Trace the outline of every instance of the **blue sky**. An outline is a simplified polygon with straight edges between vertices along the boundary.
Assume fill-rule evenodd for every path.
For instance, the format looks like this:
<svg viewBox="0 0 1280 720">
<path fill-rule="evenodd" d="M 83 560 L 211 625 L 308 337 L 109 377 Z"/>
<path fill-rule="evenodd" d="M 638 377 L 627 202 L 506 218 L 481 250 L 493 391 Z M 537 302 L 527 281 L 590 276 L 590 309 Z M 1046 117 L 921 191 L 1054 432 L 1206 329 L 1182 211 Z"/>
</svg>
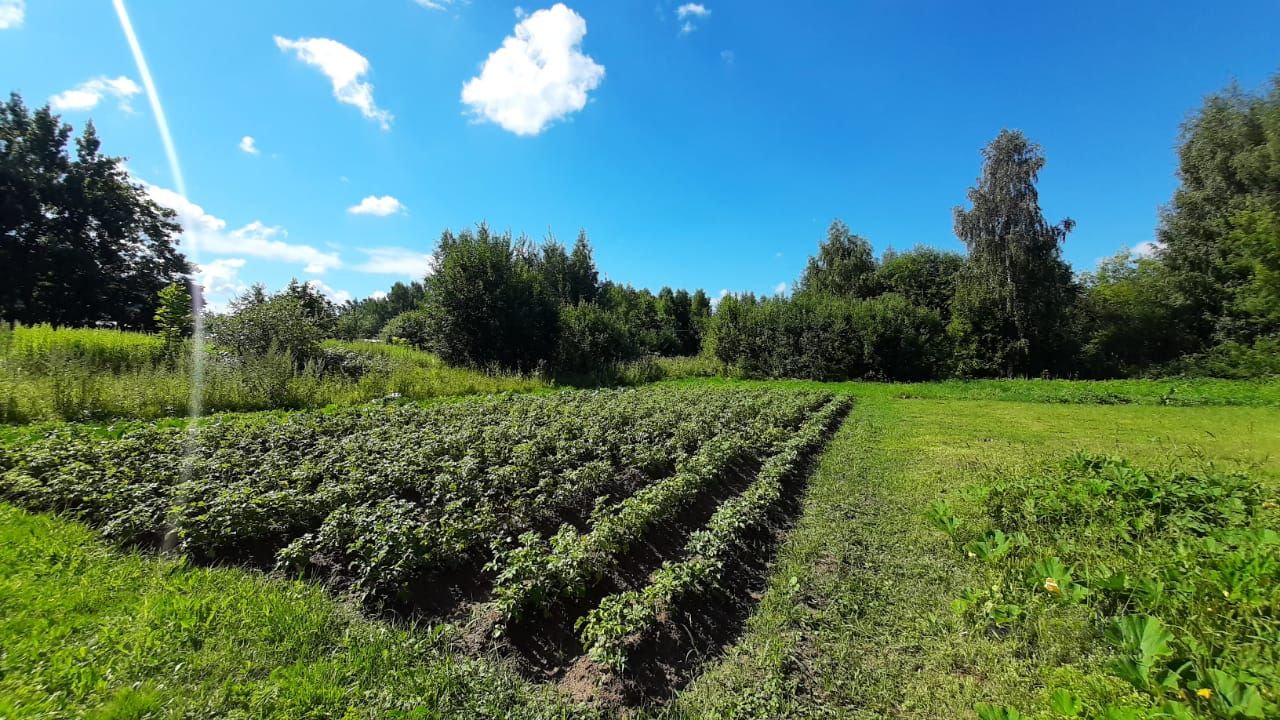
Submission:
<svg viewBox="0 0 1280 720">
<path fill-rule="evenodd" d="M 1063 250 L 1078 271 L 1119 249 L 1152 240 L 1159 207 L 1174 190 L 1178 125 L 1203 97 L 1233 79 L 1254 90 L 1280 67 L 1280 2 L 903 3 L 572 0 L 565 5 L 458 0 L 131 2 L 127 6 L 170 124 L 186 181 L 186 198 L 178 194 L 137 68 L 110 1 L 0 2 L 0 89 L 20 91 L 31 106 L 52 100 L 76 128 L 92 116 L 110 153 L 127 156 L 130 171 L 178 210 L 203 246 L 199 256 L 216 301 L 251 281 L 317 280 L 337 297 L 363 297 L 420 272 L 441 230 L 486 220 L 494 227 L 570 241 L 585 227 L 607 277 L 639 285 L 769 292 L 795 279 L 832 218 L 839 216 L 880 251 L 922 243 L 956 249 L 951 212 L 979 171 L 979 149 L 1003 127 L 1020 128 L 1047 151 L 1040 198 L 1051 221 L 1070 215 L 1079 223 Z"/>
</svg>

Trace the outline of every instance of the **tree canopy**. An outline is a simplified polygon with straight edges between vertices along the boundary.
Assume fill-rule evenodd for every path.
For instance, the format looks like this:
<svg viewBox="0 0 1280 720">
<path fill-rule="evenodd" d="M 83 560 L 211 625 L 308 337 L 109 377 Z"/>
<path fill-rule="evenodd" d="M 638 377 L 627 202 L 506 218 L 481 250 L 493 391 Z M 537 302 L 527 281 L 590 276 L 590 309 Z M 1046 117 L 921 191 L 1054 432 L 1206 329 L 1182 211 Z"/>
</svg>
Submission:
<svg viewBox="0 0 1280 720">
<path fill-rule="evenodd" d="M 141 185 L 132 181 L 121 158 L 104 155 L 94 125 L 89 121 L 75 140 L 75 157 L 70 152 L 73 130 L 46 106 L 30 112 L 16 92 L 0 106 L 0 267 L 5 268 L 5 282 L 0 285 L 0 318 L 12 322 L 81 326 L 105 323 L 128 328 L 153 329 L 159 290 L 174 282 L 184 283 L 192 268 L 175 246 L 181 230 L 172 211 L 153 202 Z"/>
</svg>

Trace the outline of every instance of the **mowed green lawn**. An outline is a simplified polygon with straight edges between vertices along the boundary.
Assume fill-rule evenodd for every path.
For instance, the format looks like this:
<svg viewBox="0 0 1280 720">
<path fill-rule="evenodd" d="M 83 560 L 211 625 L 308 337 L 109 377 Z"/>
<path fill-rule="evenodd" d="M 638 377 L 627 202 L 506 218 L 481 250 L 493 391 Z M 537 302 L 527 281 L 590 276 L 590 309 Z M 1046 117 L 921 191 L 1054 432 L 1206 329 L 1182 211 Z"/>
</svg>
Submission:
<svg viewBox="0 0 1280 720">
<path fill-rule="evenodd" d="M 1123 699 L 1130 691 L 1100 670 L 1106 659 L 1087 626 L 1058 628 L 1060 638 L 1030 648 L 1021 639 L 976 632 L 951 613 L 950 600 L 979 579 L 922 515 L 931 501 L 946 498 L 963 520 L 980 513 L 979 489 L 998 474 L 1031 470 L 1077 449 L 1120 454 L 1155 465 L 1177 455 L 1248 468 L 1272 488 L 1280 487 L 1280 407 L 1065 404 L 1037 386 L 1039 402 L 965 398 L 992 392 L 979 386 L 904 392 L 903 386 L 847 384 L 837 387 L 859 396 L 860 403 L 830 445 L 811 481 L 797 525 L 783 545 L 758 608 L 740 639 L 657 715 L 705 717 L 973 717 L 973 703 L 990 700 L 1032 710 L 1045 705 L 1047 683 L 1089 684 Z M 71 523 L 0 505 L 0 717 L 570 717 L 590 714 L 523 680 L 494 660 L 471 658 L 453 648 L 458 632 L 450 627 L 395 627 L 369 620 L 309 585 L 234 569 L 209 569 L 105 547 L 88 530 Z M 1141 402 L 1159 402 L 1160 394 L 1143 388 Z M 1033 397 L 1001 390 L 999 397 Z"/>
</svg>

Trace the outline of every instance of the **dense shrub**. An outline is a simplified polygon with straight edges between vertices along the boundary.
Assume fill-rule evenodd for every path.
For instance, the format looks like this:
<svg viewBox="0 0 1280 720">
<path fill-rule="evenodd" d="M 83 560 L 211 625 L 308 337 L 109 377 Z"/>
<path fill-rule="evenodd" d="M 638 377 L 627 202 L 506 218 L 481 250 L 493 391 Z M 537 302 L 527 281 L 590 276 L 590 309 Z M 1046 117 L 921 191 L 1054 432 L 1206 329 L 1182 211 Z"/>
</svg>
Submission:
<svg viewBox="0 0 1280 720">
<path fill-rule="evenodd" d="M 430 347 L 430 319 L 427 313 L 419 308 L 401 313 L 390 319 L 382 329 L 380 335 L 383 342 L 393 342 L 400 341 L 418 349 L 426 349 Z"/>
<path fill-rule="evenodd" d="M 576 305 L 566 305 L 561 308 L 557 348 L 555 358 L 556 372 L 585 373 L 638 357 L 639 347 L 622 320 L 616 313 L 585 302 L 581 302 Z"/>
<path fill-rule="evenodd" d="M 208 324 L 210 337 L 216 345 L 240 357 L 263 357 L 273 353 L 285 354 L 300 364 L 314 357 L 325 335 L 322 325 L 307 309 L 301 300 L 291 295 L 283 294 L 257 301 L 242 299 L 228 314 L 212 316 Z"/>
<path fill-rule="evenodd" d="M 716 358 L 750 376 L 787 377 L 834 380 L 870 377 L 884 379 L 919 379 L 938 374 L 945 360 L 942 326 L 937 313 L 914 305 L 899 295 L 891 294 L 866 300 L 848 299 L 805 293 L 790 299 L 725 298 L 711 323 Z"/>
</svg>

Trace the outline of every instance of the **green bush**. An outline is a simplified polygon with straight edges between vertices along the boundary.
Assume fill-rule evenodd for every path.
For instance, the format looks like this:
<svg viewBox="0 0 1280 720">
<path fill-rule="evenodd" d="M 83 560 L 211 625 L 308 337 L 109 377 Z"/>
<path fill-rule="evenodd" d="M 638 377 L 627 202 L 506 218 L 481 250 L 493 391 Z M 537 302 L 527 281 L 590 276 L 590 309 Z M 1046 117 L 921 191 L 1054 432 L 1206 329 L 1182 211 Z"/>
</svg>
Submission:
<svg viewBox="0 0 1280 720">
<path fill-rule="evenodd" d="M 790 299 L 725 298 L 711 323 L 715 357 L 749 376 L 839 380 L 865 378 L 900 380 L 925 379 L 942 373 L 945 362 L 945 338 L 938 313 L 912 304 L 901 295 L 888 294 L 865 300 L 850 299 L 812 294 L 802 294 Z"/>
<path fill-rule="evenodd" d="M 303 363 L 315 356 L 324 337 L 324 329 L 321 322 L 308 309 L 302 299 L 286 293 L 256 301 L 241 301 L 233 305 L 232 313 L 211 316 L 208 325 L 209 334 L 215 344 L 241 358 L 259 358 L 278 353 L 292 358 L 295 362 Z"/>
<path fill-rule="evenodd" d="M 430 320 L 426 312 L 419 309 L 402 312 L 390 319 L 381 331 L 380 336 L 383 341 L 388 343 L 401 342 L 418 349 L 429 349 L 431 341 Z"/>
</svg>

